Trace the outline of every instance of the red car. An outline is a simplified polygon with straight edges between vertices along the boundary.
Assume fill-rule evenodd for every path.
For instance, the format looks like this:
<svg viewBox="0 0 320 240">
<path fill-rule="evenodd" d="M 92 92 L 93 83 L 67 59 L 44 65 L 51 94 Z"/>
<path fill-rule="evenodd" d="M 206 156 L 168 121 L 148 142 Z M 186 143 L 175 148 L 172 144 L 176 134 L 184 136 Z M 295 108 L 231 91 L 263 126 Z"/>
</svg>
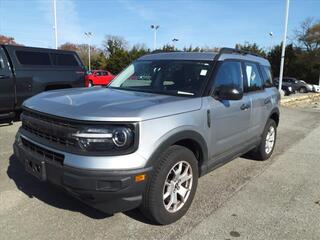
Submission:
<svg viewBox="0 0 320 240">
<path fill-rule="evenodd" d="M 92 87 L 96 85 L 107 85 L 112 81 L 115 76 L 111 73 L 109 71 L 101 70 L 94 70 L 89 72 L 88 72 L 85 78 L 85 86 L 88 87 Z"/>
</svg>

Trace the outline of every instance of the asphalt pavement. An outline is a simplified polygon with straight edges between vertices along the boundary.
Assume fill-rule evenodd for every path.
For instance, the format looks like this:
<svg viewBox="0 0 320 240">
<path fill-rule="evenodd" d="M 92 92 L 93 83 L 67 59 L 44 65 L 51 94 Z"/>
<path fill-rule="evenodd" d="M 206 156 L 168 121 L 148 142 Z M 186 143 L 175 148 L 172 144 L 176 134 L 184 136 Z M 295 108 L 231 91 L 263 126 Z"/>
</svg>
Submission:
<svg viewBox="0 0 320 240">
<path fill-rule="evenodd" d="M 239 158 L 212 172 L 200 179 L 196 196 L 192 205 L 186 216 L 178 222 L 168 226 L 155 226 L 151 224 L 136 210 L 109 216 L 93 209 L 70 197 L 54 187 L 38 181 L 24 172 L 23 168 L 15 161 L 12 155 L 12 145 L 15 133 L 20 125 L 19 121 L 12 126 L 0 125 L 0 239 L 155 239 L 296 239 L 319 239 L 320 213 L 320 177 L 317 173 L 320 166 L 320 109 L 317 103 L 296 108 L 282 108 L 276 148 L 271 159 L 261 162 L 243 158 Z"/>
</svg>

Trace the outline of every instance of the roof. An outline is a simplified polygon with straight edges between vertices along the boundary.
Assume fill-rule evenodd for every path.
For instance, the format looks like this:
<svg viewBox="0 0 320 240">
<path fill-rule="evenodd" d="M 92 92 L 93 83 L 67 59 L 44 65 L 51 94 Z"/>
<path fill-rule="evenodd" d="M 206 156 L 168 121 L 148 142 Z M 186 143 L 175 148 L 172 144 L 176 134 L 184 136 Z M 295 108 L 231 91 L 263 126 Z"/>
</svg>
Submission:
<svg viewBox="0 0 320 240">
<path fill-rule="evenodd" d="M 213 52 L 166 52 L 162 53 L 154 53 L 142 56 L 137 60 L 188 60 L 209 61 L 213 61 L 216 56 L 219 53 Z M 248 54 L 232 53 L 222 53 L 219 57 L 218 61 L 222 61 L 228 59 L 235 59 L 252 61 L 257 62 L 263 65 L 270 66 L 270 63 L 265 59 L 261 57 L 247 53 Z"/>
<path fill-rule="evenodd" d="M 4 44 L 6 45 L 0 44 L 0 46 L 4 47 L 5 48 L 10 51 L 20 50 L 21 51 L 25 51 L 42 52 L 50 52 L 55 53 L 53 52 L 59 53 L 63 53 L 61 52 L 68 53 L 74 53 L 74 51 L 68 50 L 54 49 L 48 48 L 32 47 L 16 45 L 10 45 Z"/>
</svg>

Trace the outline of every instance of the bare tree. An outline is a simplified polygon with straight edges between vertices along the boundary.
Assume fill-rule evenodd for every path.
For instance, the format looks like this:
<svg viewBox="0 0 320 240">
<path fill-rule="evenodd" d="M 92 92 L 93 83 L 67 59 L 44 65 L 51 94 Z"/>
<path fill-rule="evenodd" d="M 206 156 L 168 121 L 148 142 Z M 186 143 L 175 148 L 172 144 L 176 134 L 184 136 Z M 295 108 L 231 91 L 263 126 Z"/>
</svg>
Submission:
<svg viewBox="0 0 320 240">
<path fill-rule="evenodd" d="M 3 36 L 5 35 L 0 35 L 0 44 L 16 45 L 20 45 L 22 44 L 18 44 L 13 37 Z"/>
<path fill-rule="evenodd" d="M 295 30 L 295 38 L 298 43 L 298 46 L 305 48 L 308 52 L 311 52 L 320 48 L 320 23 L 319 21 L 315 22 L 313 18 L 308 18 L 302 22 L 299 28 Z"/>
</svg>

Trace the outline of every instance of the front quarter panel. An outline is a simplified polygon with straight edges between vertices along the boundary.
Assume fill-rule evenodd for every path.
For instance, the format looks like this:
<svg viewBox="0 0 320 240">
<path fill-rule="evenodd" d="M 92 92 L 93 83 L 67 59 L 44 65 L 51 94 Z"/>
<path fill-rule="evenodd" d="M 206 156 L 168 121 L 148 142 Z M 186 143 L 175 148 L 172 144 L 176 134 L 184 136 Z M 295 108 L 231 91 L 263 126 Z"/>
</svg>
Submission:
<svg viewBox="0 0 320 240">
<path fill-rule="evenodd" d="M 158 159 L 154 159 L 155 155 L 159 154 L 159 148 L 162 152 L 164 146 L 168 147 L 172 144 L 174 144 L 174 140 L 178 141 L 183 139 L 187 139 L 191 138 L 197 141 L 204 148 L 205 154 L 207 154 L 208 128 L 206 118 L 206 112 L 204 109 L 193 111 L 161 118 L 144 121 L 140 122 L 140 140 L 138 152 L 141 156 L 148 160 L 146 167 Z"/>
</svg>

